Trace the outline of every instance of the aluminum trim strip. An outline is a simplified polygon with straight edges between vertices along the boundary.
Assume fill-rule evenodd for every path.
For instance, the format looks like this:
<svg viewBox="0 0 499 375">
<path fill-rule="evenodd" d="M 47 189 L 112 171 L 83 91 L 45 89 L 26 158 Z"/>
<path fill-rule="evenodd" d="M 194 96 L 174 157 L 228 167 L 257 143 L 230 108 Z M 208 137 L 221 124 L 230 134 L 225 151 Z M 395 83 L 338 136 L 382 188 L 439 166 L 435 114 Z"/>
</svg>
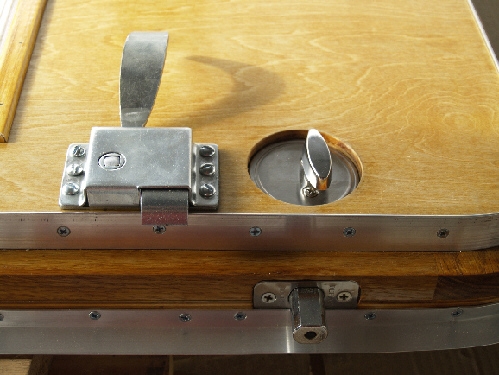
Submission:
<svg viewBox="0 0 499 375">
<path fill-rule="evenodd" d="M 78 354 L 181 355 L 248 354 L 279 353 L 375 353 L 440 350 L 497 344 L 499 340 L 499 303 L 482 307 L 430 309 L 386 310 L 369 311 L 365 310 L 327 310 L 326 320 L 330 334 L 321 344 L 305 345 L 295 342 L 292 337 L 290 310 L 252 310 L 241 312 L 233 310 L 98 310 L 98 320 L 90 319 L 88 310 L 0 310 L 3 319 L 0 323 L 0 354 Z M 191 318 L 188 322 L 178 319 L 182 314 Z M 244 319 L 236 320 L 236 314 Z"/>
<path fill-rule="evenodd" d="M 152 226 L 142 226 L 140 212 L 75 212 L 57 213 L 0 213 L 0 248 L 9 249 L 186 249 L 213 250 L 279 250 L 392 251 L 460 251 L 490 248 L 499 245 L 499 214 L 460 216 L 403 216 L 381 215 L 277 215 L 196 213 L 189 215 L 189 225 L 169 227 L 165 231 L 155 232 Z"/>
</svg>

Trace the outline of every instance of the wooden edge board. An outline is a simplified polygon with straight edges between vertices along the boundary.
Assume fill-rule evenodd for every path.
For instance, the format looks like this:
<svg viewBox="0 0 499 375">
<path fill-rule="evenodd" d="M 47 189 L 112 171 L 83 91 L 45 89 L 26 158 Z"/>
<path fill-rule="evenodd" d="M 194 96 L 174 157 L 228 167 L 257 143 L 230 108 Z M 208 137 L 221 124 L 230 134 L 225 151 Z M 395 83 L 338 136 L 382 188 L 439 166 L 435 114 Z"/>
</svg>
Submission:
<svg viewBox="0 0 499 375">
<path fill-rule="evenodd" d="M 24 79 L 28 68 L 30 57 L 35 45 L 37 35 L 47 0 L 18 0 L 17 5 L 11 18 L 11 22 L 5 37 L 0 54 L 0 77 L 2 77 L 0 84 L 0 142 L 3 143 L 8 141 L 10 129 L 15 115 L 17 105 L 21 92 Z"/>
</svg>

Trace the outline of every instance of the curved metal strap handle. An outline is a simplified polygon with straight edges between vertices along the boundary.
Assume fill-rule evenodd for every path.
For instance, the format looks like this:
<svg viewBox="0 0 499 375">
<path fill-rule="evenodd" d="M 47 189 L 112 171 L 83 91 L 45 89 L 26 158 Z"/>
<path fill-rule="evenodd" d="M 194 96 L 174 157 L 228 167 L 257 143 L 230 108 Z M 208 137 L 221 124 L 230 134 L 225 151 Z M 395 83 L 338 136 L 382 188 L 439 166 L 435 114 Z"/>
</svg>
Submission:
<svg viewBox="0 0 499 375">
<path fill-rule="evenodd" d="M 162 73 L 166 57 L 166 53 L 168 42 L 168 32 L 133 32 L 127 38 L 124 46 L 121 66 L 120 83 L 120 105 L 121 127 L 143 127 L 147 122 L 150 113 L 154 104 L 156 96 L 161 80 Z"/>
</svg>

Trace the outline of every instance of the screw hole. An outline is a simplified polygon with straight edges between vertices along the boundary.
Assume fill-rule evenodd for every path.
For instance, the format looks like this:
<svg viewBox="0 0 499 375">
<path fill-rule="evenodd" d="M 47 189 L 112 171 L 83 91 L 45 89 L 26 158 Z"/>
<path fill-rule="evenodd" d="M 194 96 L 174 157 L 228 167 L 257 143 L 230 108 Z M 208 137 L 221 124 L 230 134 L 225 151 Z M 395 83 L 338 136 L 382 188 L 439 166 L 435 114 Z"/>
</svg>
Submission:
<svg viewBox="0 0 499 375">
<path fill-rule="evenodd" d="M 313 340 L 315 337 L 316 339 L 317 333 L 312 331 L 309 331 L 305 333 L 304 336 L 307 340 Z"/>
</svg>

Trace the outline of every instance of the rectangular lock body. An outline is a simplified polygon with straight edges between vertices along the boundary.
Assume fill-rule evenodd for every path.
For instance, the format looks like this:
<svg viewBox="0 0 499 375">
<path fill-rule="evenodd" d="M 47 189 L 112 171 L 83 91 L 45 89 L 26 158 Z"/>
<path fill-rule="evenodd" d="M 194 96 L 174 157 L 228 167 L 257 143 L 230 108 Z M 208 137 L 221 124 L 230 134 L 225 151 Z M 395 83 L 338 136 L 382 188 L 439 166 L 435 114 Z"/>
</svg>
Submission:
<svg viewBox="0 0 499 375">
<path fill-rule="evenodd" d="M 191 187 L 192 147 L 192 132 L 190 128 L 93 128 L 91 135 L 85 170 L 86 195 L 88 206 L 93 207 L 128 207 L 133 206 L 140 207 L 140 189 L 185 189 L 189 191 Z"/>
</svg>

